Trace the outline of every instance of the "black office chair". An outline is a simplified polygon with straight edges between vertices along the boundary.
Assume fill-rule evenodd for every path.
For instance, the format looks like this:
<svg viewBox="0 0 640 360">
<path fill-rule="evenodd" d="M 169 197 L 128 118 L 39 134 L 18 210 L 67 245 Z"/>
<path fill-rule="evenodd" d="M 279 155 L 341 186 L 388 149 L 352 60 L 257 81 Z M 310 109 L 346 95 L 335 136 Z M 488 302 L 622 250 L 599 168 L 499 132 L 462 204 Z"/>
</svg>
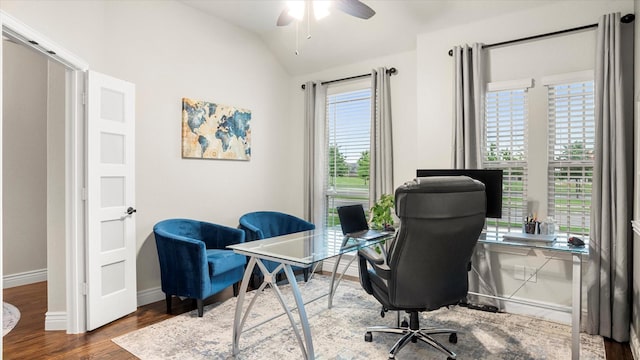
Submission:
<svg viewBox="0 0 640 360">
<path fill-rule="evenodd" d="M 415 343 L 420 340 L 445 353 L 449 359 L 455 359 L 456 355 L 431 336 L 435 334 L 449 334 L 450 343 L 457 343 L 457 331 L 450 329 L 434 329 L 420 328 L 419 312 L 436 310 L 445 306 L 455 305 L 468 294 L 468 270 L 472 253 L 485 222 L 486 202 L 484 183 L 462 176 L 419 178 L 400 187 L 395 192 L 395 210 L 400 220 L 400 227 L 386 257 L 370 249 L 359 250 L 360 281 L 366 292 L 373 295 L 382 305 L 381 317 L 388 310 L 406 311 L 409 315 L 409 323 L 405 320 L 396 327 L 377 326 L 366 328 L 365 341 L 372 342 L 372 332 L 383 332 L 403 335 L 390 350 L 389 358 L 394 359 L 396 354 L 410 341 Z"/>
</svg>

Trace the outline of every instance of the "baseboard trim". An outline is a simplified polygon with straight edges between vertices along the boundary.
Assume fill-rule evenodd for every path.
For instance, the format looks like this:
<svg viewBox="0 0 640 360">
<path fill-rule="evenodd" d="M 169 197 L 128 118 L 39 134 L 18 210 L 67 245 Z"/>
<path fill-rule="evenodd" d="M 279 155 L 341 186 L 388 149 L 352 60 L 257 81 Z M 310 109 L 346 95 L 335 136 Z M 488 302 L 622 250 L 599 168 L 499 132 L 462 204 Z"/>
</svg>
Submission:
<svg viewBox="0 0 640 360">
<path fill-rule="evenodd" d="M 322 267 L 322 271 L 325 272 L 331 273 L 338 258 L 334 257 L 323 261 Z M 359 276 L 359 272 L 357 262 L 355 259 L 349 267 L 344 274 L 346 276 L 350 276 L 358 278 Z M 343 256 L 338 267 L 338 274 L 342 273 L 349 262 L 354 255 L 343 255 Z"/>
<path fill-rule="evenodd" d="M 63 330 L 63 331 L 67 329 L 67 312 L 45 312 L 45 331 L 52 331 Z"/>
<path fill-rule="evenodd" d="M 570 312 L 539 307 L 534 305 L 530 305 L 505 301 L 503 301 L 503 310 L 507 313 L 533 317 L 567 325 L 571 325 L 572 316 Z M 542 304 L 553 306 L 559 306 L 558 304 L 539 302 Z M 529 299 L 516 298 L 514 297 L 515 300 L 521 300 L 525 301 Z"/>
<path fill-rule="evenodd" d="M 640 339 L 638 338 L 638 334 L 636 333 L 635 328 L 633 324 L 631 324 L 630 329 L 630 348 L 634 359 L 640 359 Z"/>
<path fill-rule="evenodd" d="M 165 295 L 163 291 L 162 293 L 161 287 L 156 287 L 137 292 L 137 307 L 160 301 L 165 299 Z"/>
<path fill-rule="evenodd" d="M 10 288 L 18 286 L 26 285 L 39 282 L 47 281 L 47 269 L 42 269 L 38 270 L 35 270 L 19 273 L 7 275 L 3 276 L 3 289 Z"/>
</svg>

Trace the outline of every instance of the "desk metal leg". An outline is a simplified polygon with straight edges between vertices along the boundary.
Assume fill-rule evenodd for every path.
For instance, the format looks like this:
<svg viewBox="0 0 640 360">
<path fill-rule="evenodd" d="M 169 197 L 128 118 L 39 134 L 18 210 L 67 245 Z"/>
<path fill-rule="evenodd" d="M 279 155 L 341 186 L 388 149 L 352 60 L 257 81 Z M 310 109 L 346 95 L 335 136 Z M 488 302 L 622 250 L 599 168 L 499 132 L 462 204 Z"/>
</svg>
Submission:
<svg viewBox="0 0 640 360">
<path fill-rule="evenodd" d="M 245 271 L 242 281 L 241 287 L 239 291 L 236 307 L 234 320 L 233 335 L 233 340 L 232 351 L 234 356 L 239 353 L 239 339 L 242 331 L 242 327 L 243 323 L 241 320 L 243 305 L 249 281 L 254 268 L 256 264 L 256 258 L 251 257 Z"/>
<path fill-rule="evenodd" d="M 292 269 L 290 264 L 285 264 L 284 270 L 289 282 L 295 299 L 304 335 L 306 348 L 306 353 L 304 346 L 302 350 L 306 360 L 311 360 L 315 359 L 311 333 L 305 308 L 303 300 Z M 296 324 L 290 316 L 290 320 L 294 329 L 297 330 Z M 283 302 L 286 311 L 286 306 Z"/>
<path fill-rule="evenodd" d="M 571 346 L 572 360 L 579 360 L 580 356 L 580 331 L 581 309 L 581 294 L 582 296 L 581 285 L 581 256 L 577 254 L 573 254 L 572 257 L 573 262 L 572 287 L 572 329 Z"/>
<path fill-rule="evenodd" d="M 234 356 L 239 355 L 239 340 L 246 320 L 257 298 L 269 283 L 289 319 L 302 352 L 304 360 L 312 360 L 315 358 L 310 329 L 304 305 L 296 279 L 291 266 L 287 264 L 280 264 L 273 272 L 269 272 L 263 263 L 255 257 L 251 257 L 246 268 L 236 306 L 233 331 L 233 340 L 232 351 Z M 286 303 L 284 297 L 275 281 L 276 274 L 283 269 L 286 275 L 296 302 L 304 337 L 303 341 L 296 323 L 293 317 L 292 311 Z M 245 311 L 244 315 L 242 314 L 247 286 L 255 265 L 259 267 L 264 276 L 264 283 L 256 290 L 253 298 Z M 256 325 L 259 326 L 265 322 Z"/>
<path fill-rule="evenodd" d="M 340 254 L 337 259 L 334 263 L 332 274 L 330 282 L 330 290 L 328 298 L 328 308 L 331 309 L 332 307 L 332 302 L 335 291 L 334 284 L 337 270 L 340 262 L 342 258 L 342 254 Z"/>
<path fill-rule="evenodd" d="M 343 256 L 343 254 L 340 254 L 334 264 L 334 265 L 330 282 L 330 289 L 328 299 L 328 308 L 331 309 L 332 307 L 332 303 L 335 292 L 341 281 L 344 275 L 351 265 L 357 256 L 352 257 L 351 259 L 342 272 L 338 278 L 336 283 L 335 281 L 337 270 Z"/>
</svg>

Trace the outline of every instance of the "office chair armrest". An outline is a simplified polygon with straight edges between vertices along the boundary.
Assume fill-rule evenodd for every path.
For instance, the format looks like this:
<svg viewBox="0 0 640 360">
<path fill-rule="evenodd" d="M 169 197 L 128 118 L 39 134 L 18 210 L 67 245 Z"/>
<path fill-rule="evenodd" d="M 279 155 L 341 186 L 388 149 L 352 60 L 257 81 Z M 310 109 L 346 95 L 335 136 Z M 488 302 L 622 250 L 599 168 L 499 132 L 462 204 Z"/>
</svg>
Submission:
<svg viewBox="0 0 640 360">
<path fill-rule="evenodd" d="M 385 261 L 385 257 L 381 254 L 379 254 L 374 250 L 370 248 L 359 249 L 358 253 L 361 258 L 366 260 L 371 266 L 374 272 L 380 277 L 384 279 L 388 279 L 390 274 L 390 269 Z"/>
<path fill-rule="evenodd" d="M 369 262 L 373 265 L 377 265 L 384 264 L 385 260 L 383 256 L 375 251 L 375 250 L 369 247 L 367 247 L 359 250 L 358 249 L 358 254 L 363 257 Z"/>
<path fill-rule="evenodd" d="M 373 269 L 378 276 L 386 280 L 389 280 L 391 272 L 391 270 L 387 264 L 372 264 Z"/>
</svg>

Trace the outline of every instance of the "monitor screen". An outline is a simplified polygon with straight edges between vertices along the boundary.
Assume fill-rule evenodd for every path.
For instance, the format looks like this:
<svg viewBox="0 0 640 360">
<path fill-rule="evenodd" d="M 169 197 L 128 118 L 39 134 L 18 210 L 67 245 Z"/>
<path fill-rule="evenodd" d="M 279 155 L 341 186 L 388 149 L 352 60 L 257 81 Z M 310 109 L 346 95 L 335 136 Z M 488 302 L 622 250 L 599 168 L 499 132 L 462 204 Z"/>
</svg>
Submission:
<svg viewBox="0 0 640 360">
<path fill-rule="evenodd" d="M 467 176 L 477 180 L 485 184 L 485 190 L 487 201 L 487 209 L 486 216 L 489 218 L 501 218 L 502 210 L 503 171 L 498 169 L 418 169 L 416 173 L 416 177 L 443 176 Z"/>
</svg>

